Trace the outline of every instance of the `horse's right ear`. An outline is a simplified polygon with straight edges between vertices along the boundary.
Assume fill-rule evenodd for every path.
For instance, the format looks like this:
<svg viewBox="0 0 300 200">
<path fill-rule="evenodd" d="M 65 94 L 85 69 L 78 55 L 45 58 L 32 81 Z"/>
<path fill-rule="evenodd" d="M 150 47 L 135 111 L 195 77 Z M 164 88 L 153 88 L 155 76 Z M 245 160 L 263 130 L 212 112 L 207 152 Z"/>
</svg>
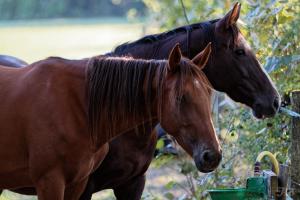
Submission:
<svg viewBox="0 0 300 200">
<path fill-rule="evenodd" d="M 192 62 L 197 65 L 200 69 L 203 69 L 206 65 L 209 59 L 211 52 L 211 42 L 209 42 L 207 46 L 198 54 L 192 59 Z"/>
<path fill-rule="evenodd" d="M 177 67 L 179 66 L 181 59 L 182 55 L 179 45 L 179 43 L 177 43 L 173 48 L 170 53 L 169 56 L 168 63 L 169 61 L 169 70 L 174 72 L 177 71 Z"/>
<path fill-rule="evenodd" d="M 237 2 L 229 12 L 222 18 L 218 21 L 216 27 L 221 30 L 226 30 L 231 26 L 236 23 L 238 19 L 240 14 L 241 4 Z"/>
</svg>

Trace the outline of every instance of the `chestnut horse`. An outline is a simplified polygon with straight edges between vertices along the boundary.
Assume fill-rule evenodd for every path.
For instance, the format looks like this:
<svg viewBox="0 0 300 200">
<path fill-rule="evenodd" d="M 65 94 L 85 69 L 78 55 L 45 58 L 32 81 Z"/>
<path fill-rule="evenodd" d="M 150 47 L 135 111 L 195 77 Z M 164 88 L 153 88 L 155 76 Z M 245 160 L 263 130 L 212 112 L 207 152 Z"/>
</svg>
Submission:
<svg viewBox="0 0 300 200">
<path fill-rule="evenodd" d="M 260 118 L 273 116 L 276 112 L 280 104 L 280 98 L 268 75 L 263 70 L 250 47 L 236 25 L 240 11 L 240 4 L 237 3 L 223 18 L 205 22 L 190 25 L 177 28 L 168 32 L 155 35 L 150 35 L 131 43 L 127 43 L 118 47 L 110 54 L 117 55 L 130 55 L 136 58 L 166 58 L 173 45 L 179 42 L 183 50 L 183 54 L 191 59 L 203 49 L 208 42 L 213 42 L 212 47 L 212 54 L 204 70 L 205 73 L 215 89 L 226 93 L 234 100 L 247 105 L 253 109 L 254 115 Z M 111 141 L 109 152 L 99 168 L 90 176 L 88 184 L 84 193 L 80 199 L 87 200 L 91 199 L 92 193 L 105 189 L 113 188 L 117 199 L 132 200 L 140 199 L 145 183 L 145 173 L 149 166 L 153 155 L 157 139 L 155 133 L 150 133 L 153 129 L 153 124 L 147 124 L 137 129 L 149 133 L 137 135 L 128 131 L 129 134 L 124 134 Z M 34 192 L 28 189 L 20 192 L 30 194 Z M 213 160 L 215 156 L 211 155 L 207 159 Z M 191 142 L 190 146 L 194 146 Z"/>
<path fill-rule="evenodd" d="M 216 167 L 221 159 L 221 152 L 218 140 L 215 134 L 210 113 L 210 90 L 205 75 L 201 70 L 205 65 L 211 52 L 210 45 L 202 52 L 195 56 L 192 61 L 182 56 L 178 44 L 171 52 L 168 60 L 143 60 L 139 59 L 103 56 L 80 60 L 67 60 L 59 58 L 50 58 L 19 69 L 0 67 L 0 93 L 3 98 L 0 107 L 0 189 L 14 189 L 22 187 L 35 187 L 38 195 L 39 200 L 46 200 L 79 199 L 80 195 L 84 189 L 90 173 L 97 168 L 108 151 L 108 141 L 117 136 L 139 125 L 160 123 L 164 129 L 177 138 L 179 143 L 189 154 L 193 156 L 198 166 L 204 170 L 211 170 L 212 166 Z M 209 163 L 206 157 L 208 152 L 216 154 L 216 159 Z M 190 148 L 189 142 L 193 142 L 197 150 Z"/>
</svg>

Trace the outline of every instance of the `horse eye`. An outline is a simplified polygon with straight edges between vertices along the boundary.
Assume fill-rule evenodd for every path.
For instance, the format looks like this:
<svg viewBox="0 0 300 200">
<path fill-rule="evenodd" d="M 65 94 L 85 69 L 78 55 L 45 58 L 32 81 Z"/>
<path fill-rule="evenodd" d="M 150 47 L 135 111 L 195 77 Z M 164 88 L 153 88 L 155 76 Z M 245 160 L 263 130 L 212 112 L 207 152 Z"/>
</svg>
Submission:
<svg viewBox="0 0 300 200">
<path fill-rule="evenodd" d="M 239 49 L 235 50 L 235 53 L 240 56 L 243 55 L 245 55 L 245 51 L 242 49 Z"/>
</svg>

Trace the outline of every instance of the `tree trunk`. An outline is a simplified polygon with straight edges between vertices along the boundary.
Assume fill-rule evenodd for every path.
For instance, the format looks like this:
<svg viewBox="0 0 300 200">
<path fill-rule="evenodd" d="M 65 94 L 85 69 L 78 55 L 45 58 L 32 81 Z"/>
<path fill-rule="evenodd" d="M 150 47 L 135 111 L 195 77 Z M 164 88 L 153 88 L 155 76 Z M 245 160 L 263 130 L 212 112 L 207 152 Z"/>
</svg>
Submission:
<svg viewBox="0 0 300 200">
<path fill-rule="evenodd" d="M 300 118 L 293 117 L 292 121 L 291 142 L 291 181 L 292 179 L 291 187 L 293 192 L 292 193 L 292 198 L 295 200 L 300 200 Z M 291 98 L 293 110 L 299 113 L 300 111 L 300 91 L 295 91 L 293 92 L 292 93 Z"/>
</svg>

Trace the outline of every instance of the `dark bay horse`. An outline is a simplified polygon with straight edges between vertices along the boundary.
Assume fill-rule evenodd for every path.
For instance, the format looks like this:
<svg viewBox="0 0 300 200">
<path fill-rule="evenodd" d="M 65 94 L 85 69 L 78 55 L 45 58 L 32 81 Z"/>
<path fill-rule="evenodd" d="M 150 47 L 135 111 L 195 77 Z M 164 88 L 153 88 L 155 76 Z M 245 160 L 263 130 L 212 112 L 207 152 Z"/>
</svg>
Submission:
<svg viewBox="0 0 300 200">
<path fill-rule="evenodd" d="M 137 58 L 166 58 L 173 45 L 179 42 L 185 56 L 191 58 L 198 53 L 206 46 L 208 42 L 213 42 L 212 47 L 212 54 L 204 70 L 205 73 L 215 89 L 225 92 L 234 100 L 245 104 L 252 108 L 254 113 L 258 118 L 272 116 L 276 113 L 280 102 L 279 96 L 268 76 L 261 67 L 254 54 L 236 25 L 240 11 L 240 4 L 235 4 L 232 10 L 227 13 L 223 18 L 182 27 L 160 34 L 147 36 L 134 42 L 124 44 L 116 48 L 111 54 L 116 55 L 130 55 Z M 145 124 L 136 128 L 139 131 L 149 133 L 136 135 L 133 131 L 129 131 L 110 142 L 110 148 L 108 154 L 98 169 L 90 176 L 88 184 L 81 200 L 91 199 L 92 193 L 105 189 L 112 188 L 117 198 L 118 199 L 133 200 L 140 199 L 145 183 L 145 173 L 149 166 L 154 152 L 156 141 L 156 133 L 150 133 L 153 129 L 153 124 Z M 208 159 L 213 159 L 214 156 L 209 156 Z M 27 191 L 22 193 L 32 193 Z"/>
<path fill-rule="evenodd" d="M 0 67 L 0 94 L 3 98 L 0 107 L 0 189 L 14 189 L 22 187 L 35 187 L 38 195 L 39 200 L 71 200 L 79 199 L 81 193 L 84 189 L 90 173 L 97 168 L 108 151 L 108 141 L 120 134 L 144 124 L 155 124 L 159 122 L 163 128 L 176 138 L 181 146 L 193 157 L 198 168 L 204 171 L 210 171 L 217 167 L 221 159 L 221 152 L 218 140 L 215 134 L 210 113 L 210 91 L 209 83 L 201 70 L 208 60 L 211 51 L 210 45 L 202 52 L 195 56 L 192 61 L 182 56 L 178 44 L 171 52 L 168 60 L 143 60 L 139 59 L 103 56 L 80 60 L 67 60 L 59 58 L 50 58 L 19 69 Z M 209 154 L 215 155 L 213 160 L 208 160 Z M 193 148 L 189 145 L 194 144 Z"/>
</svg>

